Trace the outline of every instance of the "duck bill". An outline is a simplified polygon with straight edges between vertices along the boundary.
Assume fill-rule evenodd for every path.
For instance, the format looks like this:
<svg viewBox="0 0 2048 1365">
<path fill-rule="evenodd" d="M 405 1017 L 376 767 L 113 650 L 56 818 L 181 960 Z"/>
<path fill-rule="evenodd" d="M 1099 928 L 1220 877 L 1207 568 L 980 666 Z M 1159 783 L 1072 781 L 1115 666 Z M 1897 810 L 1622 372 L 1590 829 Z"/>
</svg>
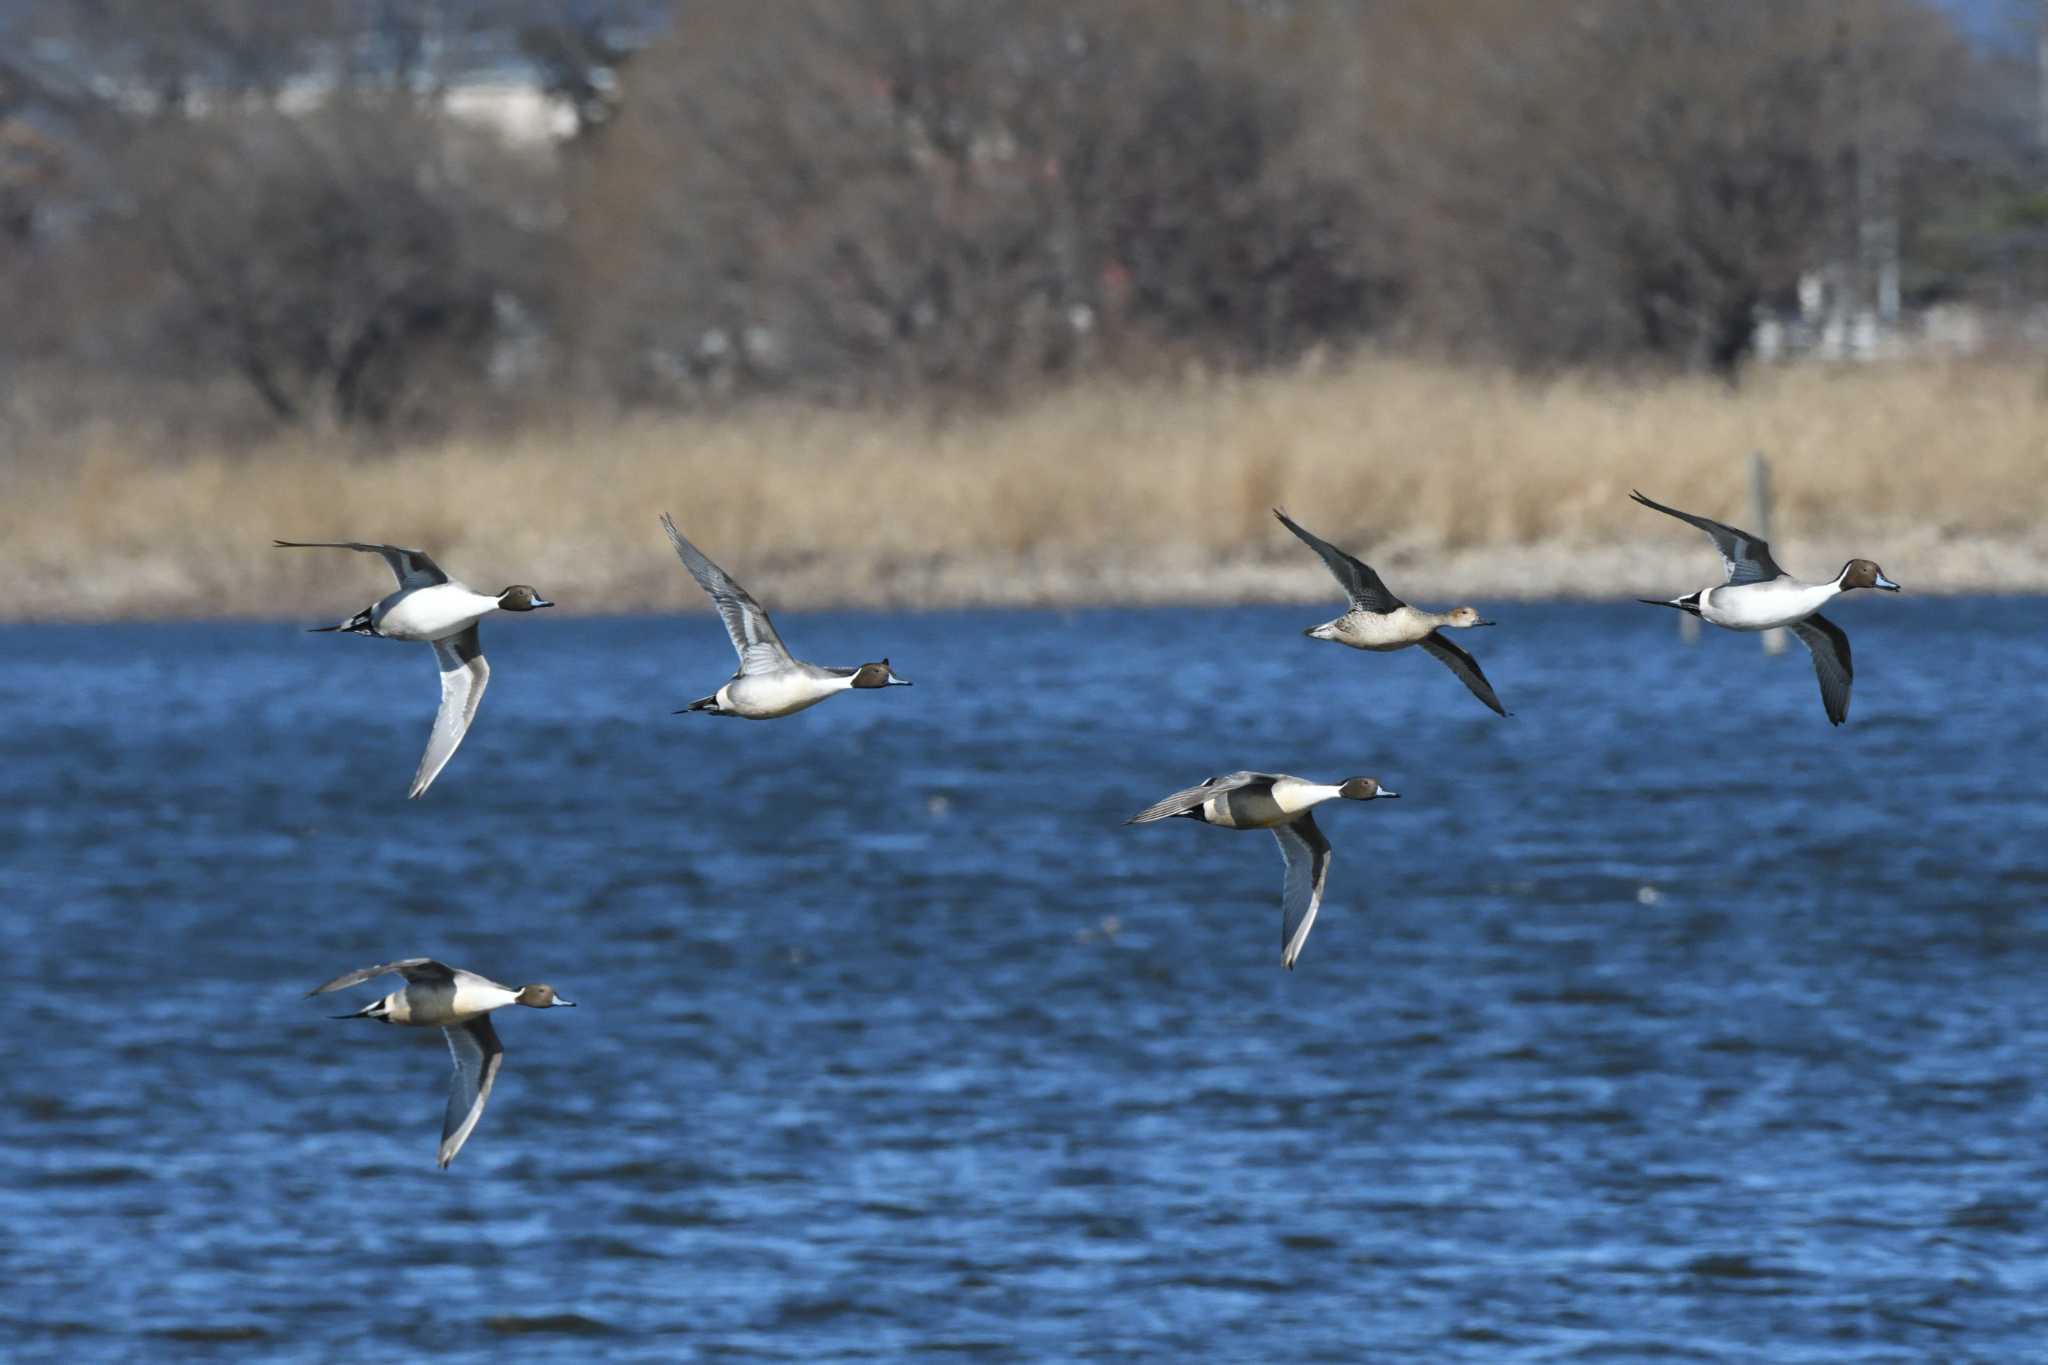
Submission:
<svg viewBox="0 0 2048 1365">
<path fill-rule="evenodd" d="M 1400 799 L 1400 793 L 1382 788 L 1376 793 L 1377 799 Z"/>
<path fill-rule="evenodd" d="M 1880 589 L 1898 592 L 1903 590 L 1900 585 L 1879 574 L 1876 578 L 1874 586 Z"/>
<path fill-rule="evenodd" d="M 551 1007 L 568 1007 L 572 1008 L 576 1007 L 576 1002 L 571 1001 L 559 996 L 555 996 L 551 1003 Z"/>
<path fill-rule="evenodd" d="M 548 600 L 536 598 L 531 605 L 532 609 L 553 608 L 556 604 Z"/>
<path fill-rule="evenodd" d="M 892 675 L 887 681 L 886 685 L 896 685 L 909 686 L 914 684 L 910 680 Z"/>
</svg>

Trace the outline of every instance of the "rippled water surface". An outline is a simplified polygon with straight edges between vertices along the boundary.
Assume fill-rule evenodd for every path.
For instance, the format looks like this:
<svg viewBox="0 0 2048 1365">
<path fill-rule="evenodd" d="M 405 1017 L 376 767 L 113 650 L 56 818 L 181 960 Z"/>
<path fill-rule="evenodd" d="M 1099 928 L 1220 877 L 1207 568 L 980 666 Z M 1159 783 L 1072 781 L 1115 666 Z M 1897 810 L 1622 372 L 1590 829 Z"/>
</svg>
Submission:
<svg viewBox="0 0 2048 1365">
<path fill-rule="evenodd" d="M 1850 725 L 1828 727 L 1807 661 L 1722 632 L 1683 648 L 1669 614 L 1631 605 L 1497 605 L 1503 628 L 1466 635 L 1516 717 L 1497 720 L 1420 653 L 1371 657 L 1301 639 L 1318 608 L 786 617 L 798 652 L 847 663 L 886 654 L 918 687 L 851 696 L 769 725 L 668 714 L 725 677 L 732 659 L 712 618 L 492 621 L 494 681 L 469 740 L 424 800 L 402 800 L 436 697 L 425 649 L 272 626 L 0 629 L 0 942 L 9 970 L 0 1166 L 0 1345 L 15 1360 L 621 1359 L 1984 1360 L 2041 1359 L 2048 1336 L 2048 912 L 2048 817 L 2041 724 L 2048 602 L 1856 598 L 1836 610 L 1860 671 Z M 509 981 L 551 980 L 581 1008 L 499 1016 L 508 1061 L 478 1133 L 447 1173 L 433 1164 L 448 1063 L 439 1035 L 331 1019 L 306 988 L 351 966 L 423 953 Z M 1296 972 L 1279 968 L 1279 859 L 1268 835 L 1119 821 L 1173 788 L 1236 767 L 1385 778 L 1405 799 L 1331 809 L 1320 820 L 1336 851 L 1325 908 Z"/>
</svg>

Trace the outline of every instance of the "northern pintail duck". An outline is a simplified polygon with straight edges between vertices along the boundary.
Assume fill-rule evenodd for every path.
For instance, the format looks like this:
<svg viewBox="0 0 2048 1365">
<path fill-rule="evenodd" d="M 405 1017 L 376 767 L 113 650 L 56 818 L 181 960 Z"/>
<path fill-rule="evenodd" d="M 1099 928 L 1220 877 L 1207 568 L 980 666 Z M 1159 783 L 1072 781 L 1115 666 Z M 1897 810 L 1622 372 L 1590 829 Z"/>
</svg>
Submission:
<svg viewBox="0 0 2048 1365">
<path fill-rule="evenodd" d="M 1846 720 L 1853 675 L 1851 646 L 1845 631 L 1818 614 L 1819 608 L 1843 593 L 1863 587 L 1899 592 L 1901 586 L 1888 579 L 1874 561 L 1849 559 L 1834 580 L 1816 584 L 1794 579 L 1776 565 L 1766 541 L 1745 531 L 1664 505 L 1632 490 L 1632 500 L 1697 527 L 1712 538 L 1724 561 L 1727 582 L 1671 600 L 1639 599 L 1647 604 L 1669 606 L 1731 630 L 1752 631 L 1787 628 L 1805 644 L 1812 656 L 1826 714 L 1834 726 Z"/>
<path fill-rule="evenodd" d="M 308 992 L 308 997 L 350 987 L 386 973 L 398 973 L 407 984 L 340 1019 L 364 1018 L 417 1027 L 437 1027 L 443 1030 L 453 1058 L 454 1070 L 438 1155 L 438 1166 L 447 1168 L 479 1122 L 502 1060 L 503 1050 L 489 1017 L 490 1012 L 514 1004 L 535 1008 L 574 1007 L 546 984 L 530 984 L 516 989 L 428 958 L 415 958 L 367 967 L 338 976 Z"/>
<path fill-rule="evenodd" d="M 888 659 L 849 668 L 821 666 L 794 659 L 777 634 L 767 613 L 746 591 L 683 536 L 666 513 L 661 521 L 684 566 L 712 599 L 740 658 L 738 671 L 712 695 L 695 700 L 675 714 L 701 711 L 756 720 L 784 717 L 812 706 L 841 691 L 911 684 L 893 673 Z"/>
<path fill-rule="evenodd" d="M 1341 616 L 1303 632 L 1311 638 L 1337 642 L 1357 649 L 1386 652 L 1417 645 L 1447 666 L 1482 703 L 1503 717 L 1508 715 L 1474 657 L 1442 635 L 1442 630 L 1473 628 L 1495 624 L 1482 618 L 1476 608 L 1464 605 L 1442 613 L 1419 610 L 1393 595 L 1373 569 L 1297 524 L 1277 507 L 1275 517 L 1322 558 L 1350 598 L 1350 609 Z"/>
<path fill-rule="evenodd" d="M 1332 850 L 1313 819 L 1312 808 L 1332 799 L 1369 800 L 1399 796 L 1371 777 L 1355 777 L 1328 786 L 1290 775 L 1239 771 L 1178 791 L 1131 817 L 1125 824 L 1147 823 L 1178 816 L 1229 829 L 1272 829 L 1285 862 L 1282 901 L 1283 966 L 1292 970 L 1319 909 Z"/>
<path fill-rule="evenodd" d="M 275 542 L 275 546 L 293 548 L 343 548 L 380 555 L 393 570 L 399 589 L 339 625 L 315 628 L 315 632 L 342 632 L 432 644 L 440 669 L 441 703 L 425 749 L 408 792 L 408 799 L 423 795 L 459 746 L 478 708 L 491 672 L 481 649 L 477 622 L 494 610 L 523 612 L 553 606 L 528 585 L 513 585 L 494 595 L 479 593 L 444 573 L 425 552 L 386 544 Z"/>
</svg>

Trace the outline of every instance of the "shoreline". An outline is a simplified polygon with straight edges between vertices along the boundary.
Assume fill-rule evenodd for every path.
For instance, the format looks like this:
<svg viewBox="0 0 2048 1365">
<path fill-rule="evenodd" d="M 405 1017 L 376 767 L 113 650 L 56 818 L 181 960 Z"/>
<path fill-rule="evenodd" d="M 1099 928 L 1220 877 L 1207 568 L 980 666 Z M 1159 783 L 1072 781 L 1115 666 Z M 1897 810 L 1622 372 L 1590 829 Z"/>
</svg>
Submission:
<svg viewBox="0 0 2048 1365">
<path fill-rule="evenodd" d="M 2048 592 L 2048 389 L 2032 365 L 1991 363 L 1762 370 L 1737 390 L 1693 379 L 1540 378 L 1366 355 L 1344 364 L 1187 383 L 1082 383 L 1003 409 L 940 420 L 927 413 L 764 405 L 696 415 L 571 413 L 501 433 L 450 433 L 368 453 L 329 435 L 290 433 L 234 450 L 177 447 L 149 425 L 126 421 L 16 443 L 0 461 L 0 621 L 342 617 L 391 590 L 382 564 L 344 551 L 274 550 L 270 541 L 382 541 L 424 548 L 451 574 L 484 591 L 527 582 L 578 613 L 707 610 L 656 523 L 661 511 L 772 610 L 1341 601 L 1325 567 L 1272 518 L 1276 507 L 1380 571 L 1396 594 L 1428 608 L 1507 599 L 1669 597 L 1720 581 L 1721 563 L 1704 534 L 1630 502 L 1629 490 L 1752 530 L 1747 473 L 1752 452 L 1766 453 L 1775 496 L 1770 536 L 1779 561 L 1800 578 L 1828 580 L 1849 557 L 1873 558 L 1911 593 Z"/>
<path fill-rule="evenodd" d="M 1285 545 L 1255 544 L 1220 552 L 1197 546 L 1160 546 L 1115 552 L 1081 550 L 907 558 L 821 554 L 737 559 L 728 568 L 770 611 L 1040 609 L 1243 605 L 1261 603 L 1341 606 L 1341 591 L 1322 565 L 1290 539 Z M 268 573 L 258 554 L 195 563 L 174 554 L 102 561 L 91 573 L 18 563 L 0 551 L 0 573 L 11 586 L 0 604 L 0 625 L 339 619 L 389 591 L 390 579 L 375 559 L 337 553 L 318 575 Z M 1703 537 L 1677 526 L 1672 534 L 1619 543 L 1564 540 L 1451 548 L 1388 544 L 1362 554 L 1403 599 L 1431 608 L 1488 601 L 1614 600 L 1675 595 L 1720 581 L 1720 565 Z M 1784 541 L 1777 554 L 1799 576 L 1822 579 L 1852 555 L 1874 558 L 1914 596 L 2048 594 L 2048 534 L 1997 538 L 1921 531 L 1844 533 L 1808 541 Z M 568 615 L 709 614 L 709 602 L 661 542 L 611 557 L 559 554 L 560 572 L 534 571 L 530 577 Z"/>
</svg>

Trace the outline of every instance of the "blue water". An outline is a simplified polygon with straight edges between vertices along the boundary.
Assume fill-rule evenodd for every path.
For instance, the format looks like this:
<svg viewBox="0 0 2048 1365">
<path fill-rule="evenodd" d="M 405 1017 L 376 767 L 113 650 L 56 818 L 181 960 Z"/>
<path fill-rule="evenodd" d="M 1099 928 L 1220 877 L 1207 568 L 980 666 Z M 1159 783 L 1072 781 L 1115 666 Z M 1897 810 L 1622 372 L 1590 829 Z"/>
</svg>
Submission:
<svg viewBox="0 0 2048 1365">
<path fill-rule="evenodd" d="M 815 659 L 888 656 L 918 687 L 852 695 L 771 725 L 668 714 L 723 679 L 732 659 L 712 618 L 492 622 L 493 685 L 466 744 L 423 801 L 403 801 L 436 696 L 425 650 L 274 625 L 0 629 L 0 947 L 8 964 L 0 1167 L 0 1346 L 9 1360 L 619 1359 L 2029 1360 L 2048 1352 L 2048 907 L 2048 814 L 2041 723 L 2048 601 L 1872 599 L 1841 606 L 1859 668 L 1850 725 L 1828 727 L 1806 657 L 1719 632 L 1684 648 L 1669 614 L 1631 605 L 1496 605 L 1503 627 L 1466 636 L 1513 711 L 1498 720 L 1420 653 L 1371 657 L 1301 639 L 1317 609 L 785 616 L 784 634 Z M 448 1057 L 438 1035 L 332 1019 L 304 990 L 349 967 L 418 953 L 563 990 L 581 1008 L 500 1016 L 508 1061 L 478 1131 L 448 1173 L 434 1167 Z M 1267 835 L 1119 821 L 1169 790 L 1236 766 L 1382 778 L 1405 797 L 1323 814 L 1336 854 L 1323 914 L 1294 973 L 1279 968 L 1279 858 Z"/>
</svg>

